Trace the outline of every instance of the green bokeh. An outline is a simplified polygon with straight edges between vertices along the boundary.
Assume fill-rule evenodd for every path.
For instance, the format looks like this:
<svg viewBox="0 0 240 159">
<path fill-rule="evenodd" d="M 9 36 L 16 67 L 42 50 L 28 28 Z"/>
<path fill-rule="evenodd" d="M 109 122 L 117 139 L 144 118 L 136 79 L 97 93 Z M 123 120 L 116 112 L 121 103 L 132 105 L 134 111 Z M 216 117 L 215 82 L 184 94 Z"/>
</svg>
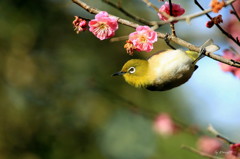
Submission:
<svg viewBox="0 0 240 159">
<path fill-rule="evenodd" d="M 127 59 L 139 57 L 139 54 L 132 57 L 126 54 L 123 48 L 124 42 L 109 43 L 109 40 L 101 41 L 93 36 L 90 32 L 85 32 L 78 35 L 73 31 L 72 22 L 75 14 L 93 17 L 74 4 L 70 1 L 44 0 L 40 1 L 26 0 L 17 0 L 13 1 L 1 0 L 0 8 L 0 87 L 0 159 L 99 159 L 112 158 L 116 159 L 169 158 L 200 158 L 187 151 L 180 149 L 181 144 L 195 146 L 196 136 L 182 132 L 175 136 L 167 138 L 163 138 L 153 132 L 152 123 L 155 116 L 161 112 L 168 112 L 177 120 L 188 123 L 194 122 L 194 118 L 189 113 L 186 100 L 181 95 L 181 90 L 172 91 L 163 93 L 134 88 L 128 85 L 120 78 L 111 77 L 111 74 L 119 70 Z M 126 35 L 133 29 L 122 26 L 116 35 Z M 112 10 L 113 13 L 117 13 L 124 17 L 121 13 L 103 4 L 102 8 Z M 157 50 L 166 44 L 159 42 L 159 46 L 155 46 Z M 134 1 L 128 2 L 128 7 L 137 3 Z M 141 15 L 148 16 L 142 10 Z M 137 4 L 143 9 L 144 5 Z M 138 13 L 136 7 L 133 12 Z M 91 5 L 96 3 L 90 0 Z M 97 1 L 95 6 L 101 2 Z"/>
</svg>

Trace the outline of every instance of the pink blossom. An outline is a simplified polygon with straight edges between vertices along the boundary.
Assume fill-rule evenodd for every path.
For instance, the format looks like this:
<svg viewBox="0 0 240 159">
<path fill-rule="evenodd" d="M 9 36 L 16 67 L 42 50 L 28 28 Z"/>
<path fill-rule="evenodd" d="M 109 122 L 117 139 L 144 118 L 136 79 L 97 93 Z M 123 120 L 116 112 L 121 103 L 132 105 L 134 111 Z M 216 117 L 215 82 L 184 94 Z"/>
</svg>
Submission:
<svg viewBox="0 0 240 159">
<path fill-rule="evenodd" d="M 218 139 L 206 136 L 202 136 L 197 142 L 197 146 L 199 150 L 205 153 L 212 155 L 214 154 L 221 149 L 222 145 L 222 144 Z"/>
<path fill-rule="evenodd" d="M 239 38 L 240 40 L 240 24 L 238 20 L 235 16 L 231 16 L 225 28 L 226 28 L 226 31 L 230 34 L 236 39 Z M 228 38 L 227 41 L 228 39 L 228 41 L 231 45 L 232 46 L 237 49 L 238 52 L 240 52 L 239 46 L 234 42 L 232 40 Z M 239 4 L 240 6 L 240 3 Z"/>
<path fill-rule="evenodd" d="M 79 16 L 75 16 L 75 18 L 73 22 L 74 30 L 74 32 L 75 30 L 77 34 L 83 31 L 87 30 L 87 21 L 78 17 Z"/>
<path fill-rule="evenodd" d="M 238 18 L 234 15 L 232 15 L 227 23 L 224 24 L 226 24 L 225 27 L 226 31 L 230 34 L 236 39 L 239 38 L 240 40 L 240 24 Z M 238 15 L 240 14 L 240 1 L 238 0 L 231 4 L 234 6 L 235 10 Z M 232 39 L 227 38 L 227 39 L 231 46 L 232 46 L 238 51 L 236 52 L 240 52 L 240 47 L 236 43 L 231 40 Z M 232 10 L 231 13 L 233 12 Z"/>
<path fill-rule="evenodd" d="M 165 136 L 174 134 L 176 132 L 177 128 L 176 126 L 169 115 L 165 113 L 163 113 L 158 115 L 154 122 L 154 130 L 158 133 Z"/>
<path fill-rule="evenodd" d="M 143 51 L 150 52 L 153 48 L 153 43 L 157 41 L 157 33 L 150 28 L 151 27 L 145 26 L 139 26 L 136 28 L 136 32 L 131 33 L 129 36 L 129 42 L 133 42 L 132 43 L 134 47 L 137 51 Z"/>
<path fill-rule="evenodd" d="M 108 12 L 102 11 L 95 16 L 95 19 L 91 20 L 89 23 L 89 27 L 90 27 L 89 31 L 91 31 L 95 36 L 101 40 L 107 39 L 115 35 L 115 31 L 119 28 L 118 27 L 117 19 L 114 17 L 109 16 Z"/>
<path fill-rule="evenodd" d="M 230 72 L 234 75 L 240 79 L 240 68 L 235 67 L 222 63 L 218 63 L 220 64 L 220 68 L 225 72 Z M 225 50 L 224 51 L 223 57 L 225 58 L 234 60 L 240 62 L 240 54 L 238 54 L 230 50 L 227 49 Z"/>
<path fill-rule="evenodd" d="M 159 12 L 158 15 L 161 20 L 166 21 L 168 20 L 168 18 L 164 16 L 161 12 L 165 12 L 166 14 L 170 15 L 170 6 L 168 2 L 164 2 L 166 3 L 159 8 Z M 170 16 L 176 17 L 180 16 L 185 13 L 185 9 L 183 8 L 178 4 L 172 3 L 172 15 Z M 172 22 L 174 23 L 178 22 L 176 21 Z"/>
</svg>

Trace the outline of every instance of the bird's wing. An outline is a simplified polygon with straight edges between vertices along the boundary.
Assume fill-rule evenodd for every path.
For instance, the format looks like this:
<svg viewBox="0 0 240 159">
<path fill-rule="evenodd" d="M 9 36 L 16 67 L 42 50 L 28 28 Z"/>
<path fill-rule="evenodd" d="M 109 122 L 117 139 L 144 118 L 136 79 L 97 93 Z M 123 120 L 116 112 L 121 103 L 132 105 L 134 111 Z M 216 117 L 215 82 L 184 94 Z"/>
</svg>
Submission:
<svg viewBox="0 0 240 159">
<path fill-rule="evenodd" d="M 204 44 L 200 46 L 200 50 L 201 50 L 199 53 L 194 51 L 189 51 L 191 50 L 186 51 L 186 52 L 188 55 L 194 62 L 195 63 L 199 60 L 205 56 L 202 51 L 203 51 L 204 48 L 206 52 L 214 52 L 220 49 L 218 45 L 214 44 L 213 40 L 212 39 L 208 39 Z"/>
<path fill-rule="evenodd" d="M 155 55 L 161 54 L 162 53 L 168 50 L 172 50 L 171 49 L 167 49 L 165 50 L 161 50 L 157 52 L 152 54 L 147 60 L 154 56 Z"/>
</svg>

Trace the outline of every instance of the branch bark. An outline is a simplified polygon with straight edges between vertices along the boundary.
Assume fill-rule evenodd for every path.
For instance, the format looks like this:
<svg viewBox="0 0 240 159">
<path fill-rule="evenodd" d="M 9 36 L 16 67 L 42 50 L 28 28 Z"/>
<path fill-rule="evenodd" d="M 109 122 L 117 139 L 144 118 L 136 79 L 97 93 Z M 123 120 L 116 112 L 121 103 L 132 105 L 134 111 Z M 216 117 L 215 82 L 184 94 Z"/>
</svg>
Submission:
<svg viewBox="0 0 240 159">
<path fill-rule="evenodd" d="M 187 48 L 190 50 L 200 52 L 200 47 L 198 47 L 182 39 L 172 35 L 171 34 L 168 38 L 169 40 L 176 43 L 177 44 Z M 233 60 L 226 59 L 218 55 L 214 54 L 210 52 L 206 52 L 205 55 L 215 60 L 229 65 L 232 66 L 240 68 L 240 63 Z M 101 11 L 95 8 L 91 7 L 82 1 L 80 0 L 72 0 L 72 2 L 73 2 L 81 7 L 87 11 L 92 14 L 97 14 Z M 117 18 L 119 23 L 130 27 L 135 28 L 139 26 L 139 24 L 121 18 L 113 15 L 109 15 Z M 166 36 L 166 34 L 158 32 L 157 32 L 159 38 L 164 39 Z M 234 0 L 230 0 L 225 3 L 228 3 L 236 1 Z M 177 17 L 175 20 L 175 17 L 173 21 L 177 20 Z"/>
</svg>

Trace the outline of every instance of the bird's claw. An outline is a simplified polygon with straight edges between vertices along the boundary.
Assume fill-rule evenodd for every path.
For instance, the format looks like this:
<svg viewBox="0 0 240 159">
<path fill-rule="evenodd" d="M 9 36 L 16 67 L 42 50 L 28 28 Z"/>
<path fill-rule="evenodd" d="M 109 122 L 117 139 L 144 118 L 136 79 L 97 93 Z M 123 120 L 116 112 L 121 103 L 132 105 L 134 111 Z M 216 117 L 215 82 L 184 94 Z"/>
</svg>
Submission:
<svg viewBox="0 0 240 159">
<path fill-rule="evenodd" d="M 206 48 L 201 48 L 200 51 L 200 56 L 203 55 L 205 55 L 206 51 Z"/>
<path fill-rule="evenodd" d="M 168 39 L 169 35 L 167 32 L 164 38 L 164 40 L 169 47 L 175 50 L 177 49 L 171 45 L 170 42 L 169 37 Z"/>
</svg>

